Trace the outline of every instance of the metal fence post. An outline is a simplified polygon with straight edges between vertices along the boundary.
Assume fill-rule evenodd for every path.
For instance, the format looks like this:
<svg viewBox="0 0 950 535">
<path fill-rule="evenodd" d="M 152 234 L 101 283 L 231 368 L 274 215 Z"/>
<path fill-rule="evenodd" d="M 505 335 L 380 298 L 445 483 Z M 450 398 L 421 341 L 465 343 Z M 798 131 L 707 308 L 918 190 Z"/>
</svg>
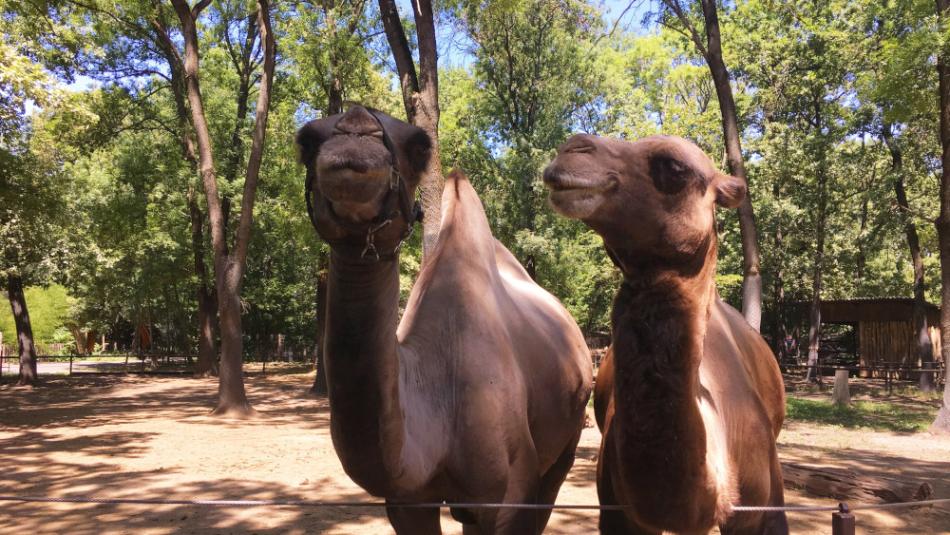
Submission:
<svg viewBox="0 0 950 535">
<path fill-rule="evenodd" d="M 855 516 L 851 513 L 847 504 L 845 503 L 839 503 L 839 511 L 833 513 L 832 518 L 832 535 L 855 535 Z"/>
</svg>

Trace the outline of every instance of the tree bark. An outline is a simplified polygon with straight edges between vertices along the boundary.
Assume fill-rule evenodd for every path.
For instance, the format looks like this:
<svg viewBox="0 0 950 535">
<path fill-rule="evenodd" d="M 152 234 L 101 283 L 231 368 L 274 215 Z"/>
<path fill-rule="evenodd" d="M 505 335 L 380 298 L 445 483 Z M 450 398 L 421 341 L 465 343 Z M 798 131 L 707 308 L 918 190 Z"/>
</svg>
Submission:
<svg viewBox="0 0 950 535">
<path fill-rule="evenodd" d="M 715 0 L 702 0 L 702 4 L 707 34 L 707 62 L 713 78 L 720 107 L 726 148 L 727 161 L 730 173 L 748 184 L 748 180 L 742 156 L 736 107 L 729 79 L 729 74 L 722 56 L 721 41 L 717 10 Z M 760 330 L 762 305 L 762 283 L 760 269 L 760 257 L 755 219 L 750 192 L 749 191 L 738 208 L 743 257 L 742 312 L 745 318 L 754 329 Z"/>
<path fill-rule="evenodd" d="M 192 244 L 196 274 L 198 281 L 196 288 L 198 327 L 198 358 L 195 365 L 194 373 L 195 377 L 218 376 L 218 371 L 216 335 L 217 319 L 217 308 L 213 294 L 210 290 L 208 284 L 207 270 L 204 260 L 203 216 L 197 202 L 194 190 L 189 190 L 188 202 L 192 229 Z"/>
<path fill-rule="evenodd" d="M 441 198 L 444 185 L 439 147 L 438 128 L 440 113 L 438 101 L 438 82 L 436 34 L 431 0 L 418 0 L 412 3 L 416 25 L 419 51 L 419 72 L 417 76 L 408 42 L 394 0 L 379 0 L 380 11 L 388 41 L 395 60 L 402 90 L 404 104 L 409 122 L 424 130 L 432 140 L 432 158 L 419 186 L 422 207 L 425 215 L 423 223 L 423 256 L 434 247 L 437 241 L 441 220 Z"/>
<path fill-rule="evenodd" d="M 808 371 L 805 379 L 814 382 L 820 382 L 820 372 L 817 368 L 820 344 L 821 316 L 820 310 L 822 286 L 823 262 L 825 238 L 825 227 L 827 207 L 827 177 L 823 159 L 818 163 L 819 167 L 817 175 L 818 183 L 818 212 L 816 218 L 816 245 L 815 249 L 812 288 L 812 299 L 810 311 L 809 343 L 808 352 Z"/>
<path fill-rule="evenodd" d="M 783 249 L 784 243 L 783 228 L 780 220 L 776 225 L 774 236 L 774 241 L 776 258 L 773 282 L 773 321 L 772 334 L 775 354 L 781 359 L 788 357 L 785 341 L 786 332 L 785 313 L 784 272 L 783 268 L 784 258 Z M 773 198 L 777 201 L 781 198 L 782 192 L 781 185 L 777 180 L 773 186 Z"/>
<path fill-rule="evenodd" d="M 192 238 L 192 252 L 194 257 L 195 273 L 198 282 L 196 289 L 198 332 L 198 358 L 195 365 L 195 377 L 218 376 L 217 351 L 217 335 L 218 329 L 217 306 L 214 293 L 209 286 L 207 268 L 205 262 L 205 247 L 203 235 L 203 215 L 198 205 L 194 189 L 189 187 L 188 200 Z M 167 62 L 171 76 L 170 84 L 175 103 L 179 140 L 185 158 L 196 170 L 199 163 L 189 121 L 189 112 L 186 102 L 187 95 L 186 78 L 183 61 L 170 37 L 166 23 L 159 13 L 150 22 L 155 38 L 155 42 Z"/>
<path fill-rule="evenodd" d="M 933 488 L 929 483 L 900 478 L 871 477 L 860 475 L 850 470 L 823 466 L 804 465 L 790 462 L 782 462 L 782 473 L 786 488 L 802 489 L 811 495 L 863 503 L 895 503 L 924 500 L 933 498 Z"/>
<path fill-rule="evenodd" d="M 941 343 L 944 366 L 950 363 L 950 55 L 945 48 L 937 52 L 937 67 L 939 82 L 939 132 L 942 151 L 942 170 L 940 190 L 940 212 L 936 224 L 940 252 L 942 292 L 941 299 Z M 942 406 L 931 427 L 933 432 L 950 434 L 950 380 L 946 380 Z M 941 23 L 945 23 L 950 14 L 950 0 L 936 0 L 937 13 Z"/>
<path fill-rule="evenodd" d="M 925 276 L 919 238 L 915 223 L 911 217 L 909 205 L 905 189 L 902 156 L 902 149 L 893 137 L 891 125 L 886 123 L 883 126 L 882 137 L 892 156 L 892 171 L 894 175 L 894 188 L 900 212 L 900 217 L 903 222 L 908 247 L 911 257 L 914 275 L 914 284 L 913 323 L 916 339 L 918 357 L 922 368 L 927 369 L 932 367 L 934 360 L 932 342 L 930 338 L 926 315 Z M 934 373 L 920 373 L 919 382 L 920 389 L 925 392 L 934 392 Z"/>
<path fill-rule="evenodd" d="M 19 371 L 18 385 L 25 386 L 35 385 L 38 379 L 37 370 L 36 352 L 30 319 L 23 289 L 22 279 L 19 273 L 12 271 L 7 275 L 7 290 L 17 335 L 19 362 L 20 366 Z"/>
<path fill-rule="evenodd" d="M 196 18 L 211 0 L 202 0 L 192 9 L 185 0 L 171 0 L 181 23 L 185 52 L 184 64 L 187 91 L 192 123 L 198 143 L 199 170 L 207 200 L 215 264 L 215 277 L 221 333 L 221 354 L 218 404 L 213 414 L 244 416 L 254 413 L 247 399 L 243 381 L 243 346 L 240 293 L 251 229 L 253 208 L 261 164 L 275 63 L 275 41 L 270 24 L 269 0 L 258 0 L 258 24 L 264 51 L 263 74 L 259 88 L 252 142 L 245 177 L 240 216 L 233 249 L 228 248 L 225 223 L 221 200 L 217 186 L 212 145 L 199 84 L 199 46 Z"/>
<path fill-rule="evenodd" d="M 236 180 L 239 170 L 244 150 L 244 137 L 242 133 L 247 115 L 252 75 L 255 68 L 252 58 L 257 27 L 255 17 L 256 13 L 247 18 L 247 27 L 242 45 L 240 49 L 240 56 L 231 56 L 239 81 L 236 96 L 236 112 L 230 142 L 225 157 L 224 177 L 227 182 L 232 183 Z M 225 235 L 228 236 L 228 229 L 230 225 L 231 198 L 226 195 L 222 198 L 222 209 L 225 226 Z"/>
<path fill-rule="evenodd" d="M 700 0 L 704 17 L 706 38 L 704 43 L 678 0 L 662 0 L 685 27 L 701 55 L 705 58 L 713 80 L 720 108 L 726 151 L 726 158 L 730 173 L 748 183 L 742 155 L 736 107 L 730 83 L 730 76 L 723 59 L 716 0 Z M 742 314 L 748 323 L 759 332 L 761 324 L 762 300 L 762 283 L 756 225 L 750 191 L 738 208 L 743 257 Z"/>
</svg>

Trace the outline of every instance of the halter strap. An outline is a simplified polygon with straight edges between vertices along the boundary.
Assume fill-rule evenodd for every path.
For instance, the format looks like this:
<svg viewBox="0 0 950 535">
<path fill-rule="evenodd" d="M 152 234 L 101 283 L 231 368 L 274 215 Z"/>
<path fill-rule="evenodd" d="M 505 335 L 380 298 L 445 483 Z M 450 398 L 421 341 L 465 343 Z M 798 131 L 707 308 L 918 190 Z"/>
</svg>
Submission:
<svg viewBox="0 0 950 535">
<path fill-rule="evenodd" d="M 389 190 L 384 198 L 381 211 L 376 217 L 366 223 L 354 223 L 336 215 L 328 203 L 327 208 L 327 215 L 337 225 L 354 234 L 365 234 L 365 246 L 359 256 L 360 260 L 368 259 L 375 262 L 395 259 L 404 242 L 412 235 L 415 222 L 423 220 L 423 212 L 419 203 L 411 195 L 407 181 L 402 177 L 398 169 L 396 152 L 392 141 L 383 123 L 375 111 L 367 109 L 367 111 L 379 124 L 382 134 L 382 141 L 390 156 L 390 165 Z M 375 244 L 375 234 L 400 217 L 407 223 L 407 229 L 393 250 L 380 253 Z M 316 177 L 315 165 L 310 164 L 308 168 L 305 185 L 306 206 L 311 223 L 317 229 L 315 210 L 311 198 Z M 343 245 L 345 240 L 325 240 L 332 246 Z"/>
</svg>

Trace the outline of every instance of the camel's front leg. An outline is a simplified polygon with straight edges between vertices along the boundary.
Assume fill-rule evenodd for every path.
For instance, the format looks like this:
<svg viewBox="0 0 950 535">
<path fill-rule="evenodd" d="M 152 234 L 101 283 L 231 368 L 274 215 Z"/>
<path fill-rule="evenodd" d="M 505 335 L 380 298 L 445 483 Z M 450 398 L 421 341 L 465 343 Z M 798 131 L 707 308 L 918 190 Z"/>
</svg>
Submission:
<svg viewBox="0 0 950 535">
<path fill-rule="evenodd" d="M 397 535 L 441 535 L 440 512 L 438 508 L 406 508 L 387 500 L 387 516 Z"/>
<path fill-rule="evenodd" d="M 510 503 L 534 504 L 538 503 L 540 481 L 537 457 L 533 450 L 524 450 L 515 456 L 515 460 L 509 467 L 506 489 L 503 502 Z M 494 529 L 486 532 L 495 535 L 535 535 L 540 534 L 544 526 L 542 521 L 543 515 L 539 515 L 539 511 L 535 509 L 506 509 L 499 509 L 494 519 Z"/>
</svg>

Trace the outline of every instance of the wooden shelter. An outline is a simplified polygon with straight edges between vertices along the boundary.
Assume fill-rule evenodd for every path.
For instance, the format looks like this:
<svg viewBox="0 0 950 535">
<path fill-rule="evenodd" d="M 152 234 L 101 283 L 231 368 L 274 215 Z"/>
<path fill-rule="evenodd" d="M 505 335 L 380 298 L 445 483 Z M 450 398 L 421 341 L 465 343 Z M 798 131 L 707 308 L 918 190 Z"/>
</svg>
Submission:
<svg viewBox="0 0 950 535">
<path fill-rule="evenodd" d="M 860 299 L 828 300 L 821 303 L 821 316 L 822 324 L 834 324 L 851 325 L 854 329 L 856 345 L 855 352 L 861 367 L 873 367 L 896 366 L 906 368 L 919 368 L 921 364 L 917 349 L 916 335 L 913 325 L 913 298 L 862 298 Z M 933 349 L 933 354 L 936 361 L 941 361 L 940 340 L 940 307 L 927 303 L 925 307 L 928 329 Z M 863 371 L 862 375 L 869 374 Z"/>
</svg>

